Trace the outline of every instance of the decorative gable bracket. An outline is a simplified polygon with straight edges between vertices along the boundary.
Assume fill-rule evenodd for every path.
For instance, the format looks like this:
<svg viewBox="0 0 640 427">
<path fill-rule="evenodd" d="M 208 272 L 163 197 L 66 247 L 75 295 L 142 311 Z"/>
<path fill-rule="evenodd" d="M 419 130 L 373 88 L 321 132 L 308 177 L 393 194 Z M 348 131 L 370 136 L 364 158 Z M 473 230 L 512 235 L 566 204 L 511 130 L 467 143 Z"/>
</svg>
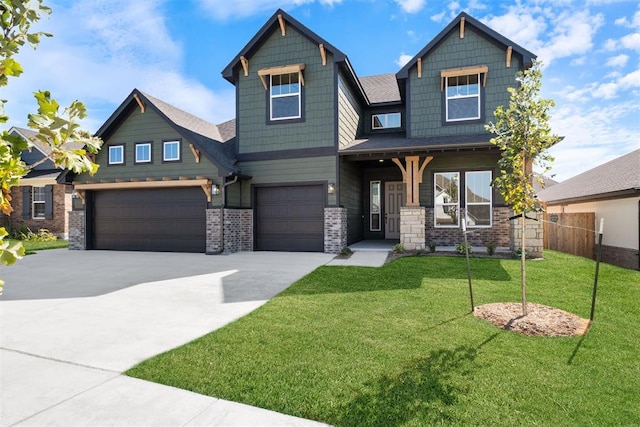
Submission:
<svg viewBox="0 0 640 427">
<path fill-rule="evenodd" d="M 482 84 L 485 88 L 487 80 L 488 68 L 486 65 L 481 65 L 479 66 L 463 67 L 447 69 L 441 71 L 441 92 L 444 91 L 444 79 L 448 77 L 452 77 L 473 74 L 484 74 L 484 76 Z"/>
<path fill-rule="evenodd" d="M 406 168 L 403 165 L 399 158 L 393 158 L 392 160 L 401 170 L 406 190 L 406 206 L 411 207 L 415 207 L 420 206 L 419 193 L 419 187 L 423 180 L 422 178 L 424 170 L 429 163 L 433 160 L 433 156 L 427 156 L 421 165 L 419 164 L 420 158 L 419 156 L 405 156 Z"/>
<path fill-rule="evenodd" d="M 304 87 L 305 83 L 302 71 L 306 68 L 304 63 L 299 64 L 295 64 L 276 67 L 270 67 L 262 69 L 258 71 L 258 75 L 260 78 L 264 88 L 266 90 L 268 89 L 268 85 L 264 76 L 275 75 L 293 73 L 299 73 L 300 82 Z"/>
</svg>

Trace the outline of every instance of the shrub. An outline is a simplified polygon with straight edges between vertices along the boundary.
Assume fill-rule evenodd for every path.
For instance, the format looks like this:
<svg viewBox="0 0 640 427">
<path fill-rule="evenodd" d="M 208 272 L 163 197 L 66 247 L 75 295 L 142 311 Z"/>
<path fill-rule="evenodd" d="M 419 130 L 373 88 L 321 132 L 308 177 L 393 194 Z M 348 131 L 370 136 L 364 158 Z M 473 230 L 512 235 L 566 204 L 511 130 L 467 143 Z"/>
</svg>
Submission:
<svg viewBox="0 0 640 427">
<path fill-rule="evenodd" d="M 401 244 L 397 244 L 393 246 L 392 251 L 392 252 L 397 254 L 404 253 L 405 251 L 405 249 L 403 245 Z"/>
<path fill-rule="evenodd" d="M 516 258 L 520 258 L 521 256 L 522 251 L 521 248 L 518 248 L 514 253 L 514 254 Z M 530 259 L 531 258 L 530 253 L 528 249 L 525 249 L 525 257 L 526 259 Z"/>
<path fill-rule="evenodd" d="M 456 252 L 456 253 L 464 255 L 468 252 L 469 254 L 472 253 L 472 248 L 470 244 L 461 242 L 461 243 L 456 244 L 455 248 Z"/>
<path fill-rule="evenodd" d="M 346 247 L 343 247 L 339 253 L 340 256 L 347 257 L 351 256 L 353 253 L 353 252 L 349 247 L 345 246 Z"/>
<path fill-rule="evenodd" d="M 428 246 L 431 253 L 434 253 L 436 250 L 436 243 L 434 242 L 430 242 Z"/>
<path fill-rule="evenodd" d="M 21 230 L 19 234 L 20 240 L 29 241 L 38 241 L 43 242 L 56 241 L 57 237 L 48 230 L 43 228 L 38 230 L 36 234 L 28 228 L 26 228 L 26 231 Z"/>
<path fill-rule="evenodd" d="M 496 247 L 496 244 L 493 242 L 489 242 L 486 246 L 487 254 L 491 256 L 494 255 Z"/>
</svg>

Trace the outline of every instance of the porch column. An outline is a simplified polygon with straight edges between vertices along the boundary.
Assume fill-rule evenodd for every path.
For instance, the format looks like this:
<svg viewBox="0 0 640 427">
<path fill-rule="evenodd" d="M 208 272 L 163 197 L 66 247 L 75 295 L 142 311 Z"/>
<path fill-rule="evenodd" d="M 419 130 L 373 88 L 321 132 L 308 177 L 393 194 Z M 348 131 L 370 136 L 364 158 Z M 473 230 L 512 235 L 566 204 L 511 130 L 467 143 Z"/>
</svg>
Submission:
<svg viewBox="0 0 640 427">
<path fill-rule="evenodd" d="M 326 207 L 324 210 L 324 252 L 335 254 L 340 253 L 341 250 L 347 246 L 347 209 L 342 207 Z"/>
<path fill-rule="evenodd" d="M 69 227 L 69 250 L 86 250 L 85 223 L 85 211 L 68 211 Z"/>
<path fill-rule="evenodd" d="M 401 207 L 400 224 L 400 242 L 405 250 L 412 251 L 424 250 L 426 246 L 425 231 L 426 211 L 424 207 L 418 206 L 407 207 Z"/>
<path fill-rule="evenodd" d="M 411 207 L 420 206 L 419 193 L 419 187 L 422 182 L 422 178 L 424 170 L 429 162 L 434 158 L 431 156 L 427 156 L 422 165 L 418 165 L 420 160 L 419 156 L 405 156 L 406 167 L 403 166 L 401 161 L 397 158 L 393 158 L 392 160 L 401 170 L 406 190 L 406 206 Z"/>
</svg>

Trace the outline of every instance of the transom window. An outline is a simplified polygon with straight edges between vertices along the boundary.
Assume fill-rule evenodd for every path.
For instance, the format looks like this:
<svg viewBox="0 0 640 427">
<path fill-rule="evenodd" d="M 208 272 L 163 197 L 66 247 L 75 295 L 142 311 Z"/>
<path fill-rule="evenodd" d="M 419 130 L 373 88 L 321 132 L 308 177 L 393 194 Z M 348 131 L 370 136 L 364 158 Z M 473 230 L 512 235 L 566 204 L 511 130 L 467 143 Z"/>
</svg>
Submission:
<svg viewBox="0 0 640 427">
<path fill-rule="evenodd" d="M 372 116 L 372 129 L 380 129 L 397 128 L 401 127 L 401 113 L 388 113 L 386 114 L 376 114 Z"/>
<path fill-rule="evenodd" d="M 163 141 L 163 161 L 180 161 L 180 141 L 175 140 L 173 141 Z"/>
<path fill-rule="evenodd" d="M 300 72 L 293 73 L 270 75 L 270 120 L 281 120 L 301 118 L 301 95 Z"/>
<path fill-rule="evenodd" d="M 434 203 L 435 227 L 459 227 L 459 213 L 460 209 L 459 198 L 459 184 L 460 176 L 458 172 L 448 172 L 444 173 L 434 173 L 434 194 L 435 198 Z"/>
<path fill-rule="evenodd" d="M 151 143 L 139 143 L 135 145 L 135 163 L 151 163 Z"/>
<path fill-rule="evenodd" d="M 446 77 L 446 121 L 455 121 L 480 119 L 480 74 L 474 74 Z"/>
<path fill-rule="evenodd" d="M 32 187 L 32 217 L 35 219 L 45 219 L 45 206 L 46 202 L 45 195 L 45 187 Z"/>
<path fill-rule="evenodd" d="M 492 224 L 492 186 L 491 188 L 492 175 L 491 171 L 475 171 L 473 172 L 466 172 L 465 176 L 466 196 L 466 208 L 465 212 L 466 218 L 466 222 L 469 227 L 490 227 Z"/>
<path fill-rule="evenodd" d="M 381 181 L 370 181 L 370 231 L 381 231 Z"/>
<path fill-rule="evenodd" d="M 115 145 L 109 146 L 108 157 L 108 164 L 113 165 L 124 164 L 124 145 Z"/>
</svg>

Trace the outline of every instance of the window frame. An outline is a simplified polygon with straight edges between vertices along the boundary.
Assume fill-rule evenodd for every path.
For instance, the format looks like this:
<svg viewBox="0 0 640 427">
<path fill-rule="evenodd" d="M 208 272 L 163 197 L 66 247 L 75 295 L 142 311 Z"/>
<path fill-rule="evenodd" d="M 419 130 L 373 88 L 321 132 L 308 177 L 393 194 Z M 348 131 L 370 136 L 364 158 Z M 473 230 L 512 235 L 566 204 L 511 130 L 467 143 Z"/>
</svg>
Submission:
<svg viewBox="0 0 640 427">
<path fill-rule="evenodd" d="M 493 190 L 491 186 L 493 178 L 493 170 L 478 170 L 474 171 L 465 171 L 465 220 L 468 228 L 491 228 L 493 225 Z M 469 202 L 468 197 L 469 192 L 468 188 L 469 182 L 469 174 L 485 174 L 487 173 L 489 174 L 489 202 Z M 469 225 L 468 214 L 469 206 L 489 206 L 489 225 Z"/>
<path fill-rule="evenodd" d="M 182 161 L 181 152 L 181 139 L 169 139 L 167 140 L 163 140 L 162 145 L 163 159 L 163 163 L 178 162 Z M 177 144 L 177 158 L 167 158 L 167 154 L 166 149 L 169 144 L 174 145 L 172 144 Z"/>
<path fill-rule="evenodd" d="M 433 188 L 434 218 L 434 228 L 460 228 L 460 208 L 461 204 L 460 195 L 460 179 L 461 173 L 458 171 L 442 171 L 438 172 L 434 172 L 433 177 Z M 437 175 L 443 175 L 445 174 L 455 174 L 457 177 L 458 186 L 457 187 L 457 200 L 454 204 L 449 202 L 438 204 L 436 198 L 438 194 L 437 187 Z M 439 205 L 443 207 L 443 212 L 447 213 L 444 207 L 447 206 L 454 206 L 457 210 L 456 223 L 444 225 L 438 224 L 438 209 Z"/>
<path fill-rule="evenodd" d="M 372 114 L 371 118 L 372 122 L 371 125 L 373 130 L 396 129 L 402 128 L 402 117 L 401 112 L 393 112 L 391 113 L 384 113 Z M 398 126 L 391 126 L 387 124 L 389 116 L 398 116 Z M 379 118 L 379 122 L 383 125 L 381 126 L 375 126 L 376 118 Z M 380 120 L 383 116 L 385 120 Z M 384 121 L 386 123 L 381 123 Z"/>
<path fill-rule="evenodd" d="M 125 144 L 116 144 L 112 145 L 108 145 L 108 165 L 110 166 L 114 166 L 125 165 Z M 113 161 L 112 158 L 112 148 L 113 150 L 118 149 L 121 151 L 121 160 L 119 161 Z"/>
<path fill-rule="evenodd" d="M 139 142 L 134 144 L 134 163 L 137 164 L 148 164 L 153 162 L 152 143 L 153 142 Z M 140 160 L 138 156 L 138 147 L 148 146 L 149 148 L 149 156 L 148 160 Z"/>
<path fill-rule="evenodd" d="M 478 72 L 477 73 L 463 74 L 445 77 L 444 87 L 445 107 L 445 121 L 448 123 L 454 123 L 482 120 L 482 104 L 481 99 L 483 98 L 481 81 L 482 77 L 482 73 Z M 477 111 L 477 115 L 473 117 L 467 117 L 452 119 L 454 118 L 449 118 L 449 102 L 452 100 L 469 99 L 476 98 Z M 470 94 L 464 95 L 449 96 L 449 79 L 454 78 L 458 79 L 462 77 L 469 77 L 474 75 L 477 79 L 477 94 L 469 95 Z"/>
<path fill-rule="evenodd" d="M 304 86 L 300 75 L 301 71 L 295 71 L 297 72 L 277 73 L 273 73 L 269 75 L 268 103 L 268 118 L 270 122 L 275 122 L 300 121 L 303 117 L 303 88 Z M 297 96 L 298 113 L 296 116 L 274 117 L 273 100 L 275 99 L 288 98 L 292 98 Z M 274 95 L 273 92 L 274 85 L 273 80 L 275 76 L 283 76 L 286 75 L 290 76 L 294 75 L 297 76 L 298 82 L 297 80 L 298 90 L 294 93 L 280 94 Z"/>
<path fill-rule="evenodd" d="M 370 196 L 369 213 L 369 221 L 370 231 L 374 232 L 378 232 L 382 231 L 382 204 L 381 206 L 382 198 L 382 186 L 380 180 L 371 180 L 369 187 Z M 377 207 L 374 203 L 374 190 L 373 192 L 374 185 L 377 185 Z M 374 226 L 374 215 L 377 215 L 377 222 L 378 226 L 376 229 Z"/>
<path fill-rule="evenodd" d="M 46 193 L 45 186 L 32 186 L 31 191 L 31 218 L 34 220 L 46 220 Z M 42 206 L 42 216 L 36 216 L 36 205 Z M 42 200 L 36 200 L 36 192 L 41 193 Z M 39 189 L 41 191 L 35 191 Z"/>
</svg>

